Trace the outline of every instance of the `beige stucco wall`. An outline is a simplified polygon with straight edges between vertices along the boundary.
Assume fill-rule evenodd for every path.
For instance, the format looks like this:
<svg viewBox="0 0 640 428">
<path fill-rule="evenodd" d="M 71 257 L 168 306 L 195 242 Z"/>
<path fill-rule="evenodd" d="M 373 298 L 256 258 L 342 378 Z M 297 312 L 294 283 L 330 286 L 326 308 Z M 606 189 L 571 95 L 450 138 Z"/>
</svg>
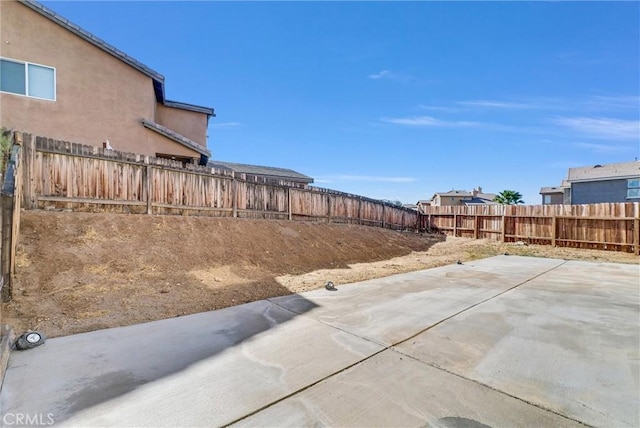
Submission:
<svg viewBox="0 0 640 428">
<path fill-rule="evenodd" d="M 561 193 L 556 193 L 547 195 L 550 196 L 550 201 L 546 203 L 545 202 L 544 200 L 545 196 L 543 193 L 542 198 L 542 204 L 563 204 L 564 200 L 564 195 Z"/>
<path fill-rule="evenodd" d="M 56 101 L 48 101 L 0 92 L 0 126 L 58 139 L 98 146 L 107 138 L 115 149 L 154 156 L 158 152 L 199 158 L 199 154 L 142 126 L 139 121 L 143 118 L 154 120 L 156 101 L 151 78 L 25 6 L 13 1 L 0 1 L 0 57 L 45 65 L 56 68 Z"/>
<path fill-rule="evenodd" d="M 168 107 L 161 104 L 157 104 L 156 111 L 156 122 L 180 134 L 205 147 L 207 138 L 207 115 L 205 114 L 177 108 Z"/>
<path fill-rule="evenodd" d="M 464 205 L 463 202 L 464 197 L 458 196 L 441 196 L 439 195 L 434 198 L 434 202 L 433 205 L 438 206 L 453 206 Z"/>
</svg>

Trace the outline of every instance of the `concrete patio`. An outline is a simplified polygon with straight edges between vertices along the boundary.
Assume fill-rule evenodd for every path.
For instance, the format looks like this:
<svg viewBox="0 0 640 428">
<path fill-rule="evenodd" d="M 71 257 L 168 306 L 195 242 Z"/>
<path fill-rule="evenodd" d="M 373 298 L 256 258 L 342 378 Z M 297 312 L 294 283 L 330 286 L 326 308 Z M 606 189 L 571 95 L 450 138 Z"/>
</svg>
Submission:
<svg viewBox="0 0 640 428">
<path fill-rule="evenodd" d="M 640 266 L 507 256 L 498 257 L 347 285 L 338 285 L 338 291 L 321 290 L 262 301 L 206 313 L 53 339 L 33 350 L 12 352 L 0 397 L 3 426 L 16 426 L 17 415 L 35 415 L 63 426 L 432 426 L 452 427 L 545 426 L 640 426 Z"/>
</svg>

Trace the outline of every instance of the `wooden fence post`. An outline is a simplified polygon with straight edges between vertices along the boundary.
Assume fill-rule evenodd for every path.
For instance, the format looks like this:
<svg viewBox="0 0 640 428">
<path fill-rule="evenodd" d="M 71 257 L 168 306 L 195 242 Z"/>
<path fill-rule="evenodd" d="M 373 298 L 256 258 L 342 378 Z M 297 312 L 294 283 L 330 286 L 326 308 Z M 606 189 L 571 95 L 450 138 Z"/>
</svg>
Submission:
<svg viewBox="0 0 640 428">
<path fill-rule="evenodd" d="M 35 166 L 35 156 L 36 152 L 35 147 L 35 138 L 29 134 L 25 134 L 22 142 L 23 150 L 22 156 L 23 180 L 23 201 L 22 203 L 25 209 L 33 209 L 37 208 L 37 198 L 35 188 L 35 181 L 33 177 L 33 170 Z M 16 135 L 16 137 L 21 136 L 23 135 Z"/>
<path fill-rule="evenodd" d="M 4 181 L 0 195 L 0 202 L 2 213 L 2 221 L 1 226 L 2 234 L 0 256 L 1 280 L 2 284 L 1 299 L 4 302 L 8 302 L 12 299 L 13 275 L 15 272 L 15 264 L 20 222 L 20 206 L 22 194 L 20 190 L 21 178 L 20 164 L 21 146 L 17 145 L 12 145 L 11 157 L 5 173 Z"/>
<path fill-rule="evenodd" d="M 501 242 L 507 242 L 505 241 L 506 237 L 506 225 L 507 217 L 506 212 L 502 214 L 501 233 Z"/>
<path fill-rule="evenodd" d="M 331 196 L 329 193 L 327 196 L 327 215 L 328 223 L 331 223 Z"/>
<path fill-rule="evenodd" d="M 479 216 L 476 214 L 474 217 L 474 239 L 478 239 L 479 237 Z"/>
<path fill-rule="evenodd" d="M 382 209 L 382 226 L 383 230 L 385 227 L 385 223 L 386 217 L 385 206 L 383 202 Z"/>
<path fill-rule="evenodd" d="M 235 177 L 235 171 L 233 171 L 232 174 L 233 181 L 232 182 L 232 215 L 235 219 L 237 216 L 237 189 L 238 185 L 237 181 Z"/>
<path fill-rule="evenodd" d="M 553 247 L 556 247 L 557 229 L 557 218 L 554 214 L 552 217 L 552 228 L 551 243 Z"/>
<path fill-rule="evenodd" d="M 633 233 L 634 249 L 634 254 L 636 255 L 640 255 L 640 218 L 634 218 L 634 229 Z"/>
<path fill-rule="evenodd" d="M 11 240 L 12 236 L 12 227 L 13 199 L 11 195 L 7 195 L 3 192 L 0 197 L 2 216 L 2 225 L 1 260 L 2 288 L 1 292 L 2 302 L 9 302 L 12 298 L 12 283 L 10 271 L 11 271 L 11 252 L 12 244 Z"/>
<path fill-rule="evenodd" d="M 151 182 L 152 180 L 152 166 L 147 163 L 145 171 L 145 185 L 147 201 L 147 214 L 150 215 L 153 213 L 153 209 L 152 204 L 153 198 L 152 191 L 153 187 Z"/>
<path fill-rule="evenodd" d="M 362 215 L 361 211 L 362 205 L 362 199 L 358 199 L 358 224 L 361 225 L 362 223 Z"/>
<path fill-rule="evenodd" d="M 287 190 L 288 208 L 288 219 L 291 220 L 292 220 L 292 208 L 291 193 L 291 189 L 290 186 Z"/>
<path fill-rule="evenodd" d="M 457 214 L 454 213 L 454 219 L 453 232 L 453 236 L 456 237 L 457 235 L 457 223 L 458 225 L 457 218 L 458 218 Z"/>
</svg>

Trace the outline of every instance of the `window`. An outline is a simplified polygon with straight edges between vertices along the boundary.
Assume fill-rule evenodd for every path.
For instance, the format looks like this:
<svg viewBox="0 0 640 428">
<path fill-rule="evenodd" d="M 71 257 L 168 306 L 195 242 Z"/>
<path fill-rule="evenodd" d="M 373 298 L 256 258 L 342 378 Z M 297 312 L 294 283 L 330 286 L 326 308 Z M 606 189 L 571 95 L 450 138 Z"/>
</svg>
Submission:
<svg viewBox="0 0 640 428">
<path fill-rule="evenodd" d="M 55 69 L 51 67 L 5 59 L 0 59 L 0 92 L 4 92 L 22 95 L 37 98 L 51 100 L 55 100 L 56 93 L 55 88 Z"/>
<path fill-rule="evenodd" d="M 545 195 L 547 194 L 543 195 L 543 204 L 551 204 L 551 195 Z"/>
<path fill-rule="evenodd" d="M 629 179 L 628 181 L 627 192 L 627 198 L 640 198 L 640 179 Z"/>
</svg>

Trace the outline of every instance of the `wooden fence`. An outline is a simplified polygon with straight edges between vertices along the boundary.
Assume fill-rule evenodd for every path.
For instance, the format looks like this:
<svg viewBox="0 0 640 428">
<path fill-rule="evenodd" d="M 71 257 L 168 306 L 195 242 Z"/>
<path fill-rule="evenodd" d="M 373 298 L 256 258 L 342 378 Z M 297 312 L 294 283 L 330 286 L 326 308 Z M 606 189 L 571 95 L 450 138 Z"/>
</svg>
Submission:
<svg viewBox="0 0 640 428">
<path fill-rule="evenodd" d="M 54 207 L 83 211 L 103 211 L 148 214 L 200 215 L 251 218 L 303 220 L 359 224 L 402 230 L 416 231 L 419 224 L 419 214 L 415 211 L 381 201 L 321 188 L 300 188 L 298 184 L 282 180 L 276 181 L 263 177 L 192 165 L 186 165 L 170 160 L 113 151 L 23 134 L 24 190 L 24 207 L 28 209 Z"/>
<path fill-rule="evenodd" d="M 13 137 L 14 145 L 1 192 L 2 238 L 0 287 L 3 301 L 11 300 L 11 282 L 15 267 L 15 252 L 18 239 L 21 204 L 26 209 L 55 207 L 80 211 L 153 214 L 196 215 L 316 221 L 356 224 L 411 231 L 439 231 L 461 237 L 484 238 L 506 242 L 523 241 L 530 243 L 633 252 L 640 255 L 640 203 L 626 203 L 585 205 L 429 207 L 425 214 L 388 203 L 359 196 L 315 187 L 303 188 L 297 183 L 191 165 L 164 159 L 125 153 L 16 133 Z"/>
<path fill-rule="evenodd" d="M 608 203 L 584 205 L 553 205 L 531 206 L 498 205 L 484 206 L 440 206 L 428 207 L 420 222 L 420 229 L 437 230 L 454 236 L 474 238 L 484 238 L 506 242 L 523 241 L 529 243 L 567 247 L 625 251 L 640 254 L 640 205 L 637 201 L 629 203 Z"/>
<path fill-rule="evenodd" d="M 16 252 L 19 235 L 21 204 L 22 175 L 21 150 L 21 135 L 12 135 L 13 143 L 11 154 L 3 177 L 0 195 L 1 234 L 0 261 L 0 294 L 2 302 L 9 302 L 12 298 L 13 279 L 16 263 Z"/>
</svg>

